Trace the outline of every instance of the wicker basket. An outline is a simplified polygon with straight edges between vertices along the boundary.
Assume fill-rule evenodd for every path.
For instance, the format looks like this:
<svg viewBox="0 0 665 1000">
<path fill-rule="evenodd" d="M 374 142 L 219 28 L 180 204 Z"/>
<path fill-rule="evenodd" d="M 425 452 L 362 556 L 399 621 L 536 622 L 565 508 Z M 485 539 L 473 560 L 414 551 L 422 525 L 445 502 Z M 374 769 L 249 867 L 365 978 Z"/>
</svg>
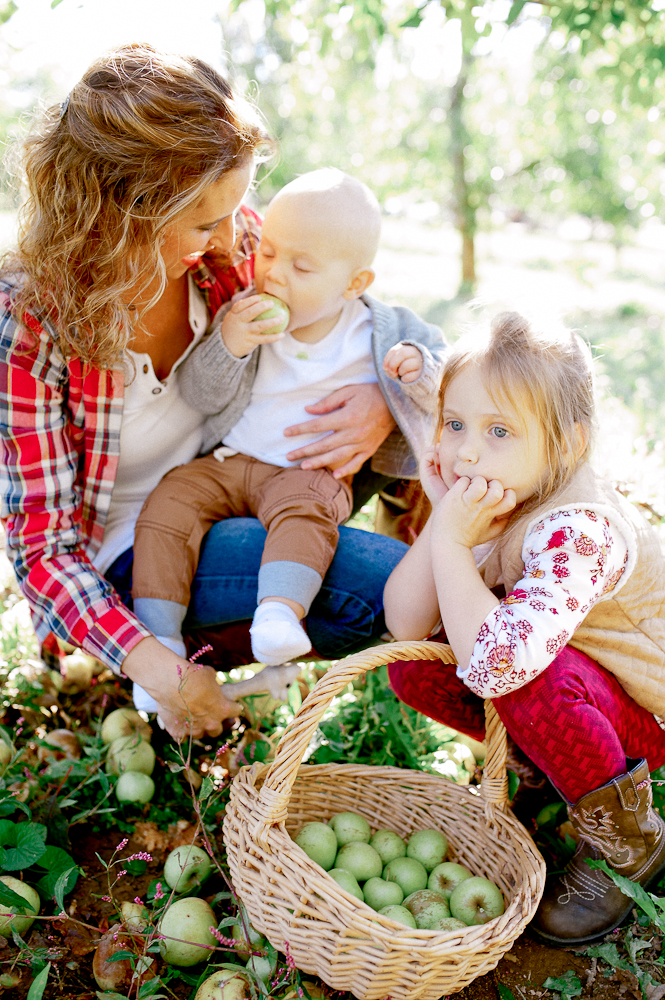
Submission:
<svg viewBox="0 0 665 1000">
<path fill-rule="evenodd" d="M 437 775 L 391 767 L 328 764 L 301 766 L 302 758 L 321 718 L 333 699 L 356 677 L 377 666 L 399 660 L 455 660 L 450 648 L 437 643 L 413 642 L 375 647 L 340 661 L 317 684 L 282 737 L 272 765 L 258 764 L 243 768 L 234 780 L 224 822 L 224 835 L 233 885 L 253 924 L 281 952 L 287 942 L 299 970 L 317 975 L 334 990 L 349 991 L 360 1000 L 416 1000 L 433 1000 L 454 993 L 494 967 L 534 915 L 544 887 L 545 865 L 533 842 L 507 807 L 506 734 L 490 701 L 486 703 L 488 751 L 480 795 L 476 787 L 463 787 Z M 505 913 L 487 924 L 449 932 L 413 930 L 380 915 L 345 891 L 290 839 L 306 821 L 325 821 L 338 812 L 348 810 L 363 814 L 373 828 L 390 828 L 404 838 L 416 830 L 434 826 L 444 831 L 450 843 L 449 856 L 499 885 L 508 901 Z"/>
</svg>

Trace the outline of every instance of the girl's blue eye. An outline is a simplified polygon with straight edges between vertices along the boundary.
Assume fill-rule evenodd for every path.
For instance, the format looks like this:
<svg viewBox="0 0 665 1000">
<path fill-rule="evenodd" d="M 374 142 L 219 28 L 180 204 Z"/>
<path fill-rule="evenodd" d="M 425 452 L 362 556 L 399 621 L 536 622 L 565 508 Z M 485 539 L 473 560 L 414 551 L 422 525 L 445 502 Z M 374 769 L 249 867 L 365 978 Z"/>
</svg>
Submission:
<svg viewBox="0 0 665 1000">
<path fill-rule="evenodd" d="M 458 420 L 451 420 L 449 424 L 451 430 L 457 432 L 462 430 L 463 426 L 462 422 Z"/>
<path fill-rule="evenodd" d="M 495 437 L 502 439 L 508 436 L 508 432 L 505 428 L 501 427 L 494 427 L 492 430 Z"/>
</svg>

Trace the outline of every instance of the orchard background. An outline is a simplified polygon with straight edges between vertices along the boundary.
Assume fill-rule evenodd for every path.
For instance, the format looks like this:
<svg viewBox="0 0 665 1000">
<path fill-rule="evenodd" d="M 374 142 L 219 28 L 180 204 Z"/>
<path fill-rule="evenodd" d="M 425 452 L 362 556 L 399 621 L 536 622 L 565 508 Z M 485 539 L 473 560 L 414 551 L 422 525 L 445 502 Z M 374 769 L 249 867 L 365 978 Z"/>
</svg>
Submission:
<svg viewBox="0 0 665 1000">
<path fill-rule="evenodd" d="M 571 324 L 590 340 L 597 357 L 602 400 L 595 463 L 643 510 L 665 538 L 665 227 L 661 222 L 665 198 L 665 0 L 536 3 L 459 0 L 324 2 L 320 0 L 245 0 L 229 3 L 201 0 L 189 6 L 158 0 L 0 0 L 0 138 L 10 148 L 38 104 L 61 101 L 89 62 L 107 46 L 142 39 L 164 48 L 194 53 L 214 64 L 257 101 L 280 144 L 280 158 L 262 174 L 252 198 L 260 211 L 280 186 L 301 171 L 333 164 L 367 181 L 383 204 L 384 225 L 374 293 L 389 303 L 409 305 L 454 339 L 463 328 L 508 305 Z M 101 932 L 114 924 L 115 903 L 148 896 L 169 847 L 204 835 L 220 866 L 205 897 L 226 892 L 219 820 L 230 778 L 243 754 L 268 754 L 303 696 L 328 664 L 308 663 L 286 706 L 248 704 L 246 717 L 224 737 L 228 749 L 201 743 L 190 748 L 189 767 L 209 782 L 206 798 L 189 783 L 175 749 L 156 733 L 159 793 L 142 811 L 118 805 L 104 776 L 99 720 L 113 708 L 128 702 L 130 692 L 104 671 L 77 684 L 43 670 L 23 602 L 3 556 L 0 565 L 0 724 L 19 754 L 0 781 L 0 823 L 41 824 L 77 867 L 41 907 L 45 918 L 65 908 L 68 921 L 37 923 L 24 941 L 0 944 L 0 989 L 20 998 L 111 996 L 96 989 L 90 965 Z M 525 936 L 497 969 L 459 995 L 470 1000 L 525 997 L 662 998 L 659 927 L 639 913 L 637 921 L 592 955 L 542 949 Z M 380 671 L 370 682 L 336 699 L 317 744 L 319 758 L 421 767 L 466 780 L 440 749 L 456 735 L 398 707 Z M 540 815 L 544 799 L 521 790 L 516 805 L 551 864 L 560 864 L 570 846 L 554 795 L 549 820 Z M 21 197 L 10 156 L 0 176 L 0 245 L 11 246 Z M 149 852 L 154 859 L 114 887 L 108 903 L 105 868 L 123 837 L 131 841 L 117 857 Z M 143 995 L 193 996 L 199 974 L 163 967 Z M 76 732 L 81 750 L 74 763 L 45 748 L 45 738 L 57 727 Z M 275 981 L 262 995 L 287 996 L 296 983 L 291 970 L 276 956 Z M 237 919 L 231 898 L 216 901 L 220 921 Z M 371 503 L 356 523 L 372 531 Z M 221 946 L 211 962 L 238 960 Z"/>
</svg>

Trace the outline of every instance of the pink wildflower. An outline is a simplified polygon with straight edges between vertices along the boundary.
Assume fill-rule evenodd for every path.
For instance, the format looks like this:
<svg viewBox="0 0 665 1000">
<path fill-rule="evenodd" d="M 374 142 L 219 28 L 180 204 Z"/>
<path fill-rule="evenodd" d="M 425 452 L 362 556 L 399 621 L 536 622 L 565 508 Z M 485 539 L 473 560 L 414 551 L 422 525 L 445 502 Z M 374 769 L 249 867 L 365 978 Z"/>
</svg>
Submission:
<svg viewBox="0 0 665 1000">
<path fill-rule="evenodd" d="M 134 902 L 137 904 L 143 905 L 143 903 L 142 899 L 138 896 L 134 898 Z"/>
<path fill-rule="evenodd" d="M 102 896 L 102 900 L 105 901 L 110 902 L 112 901 L 112 897 L 110 896 Z"/>
<path fill-rule="evenodd" d="M 291 972 L 295 972 L 296 968 L 295 961 L 291 953 L 289 943 L 288 941 L 285 941 L 285 951 L 286 963 L 287 967 Z"/>
<path fill-rule="evenodd" d="M 211 926 L 209 929 L 210 931 L 220 944 L 227 948 L 235 949 L 238 946 L 239 942 L 234 939 L 225 937 L 215 928 Z"/>
<path fill-rule="evenodd" d="M 122 870 L 117 873 L 117 879 L 119 879 L 125 875 L 127 874 L 127 870 Z"/>
<path fill-rule="evenodd" d="M 154 897 L 155 899 L 159 899 L 164 898 L 165 894 L 162 890 L 162 883 L 158 881 L 155 888 Z"/>
<path fill-rule="evenodd" d="M 138 852 L 125 859 L 127 861 L 139 860 L 143 860 L 149 862 L 153 860 L 152 855 L 146 852 Z"/>
<path fill-rule="evenodd" d="M 118 851 L 122 850 L 127 846 L 128 842 L 128 838 L 124 838 L 116 847 L 116 851 Z"/>
<path fill-rule="evenodd" d="M 206 653 L 212 651 L 213 647 L 209 644 L 200 648 L 193 656 L 189 658 L 190 662 L 194 663 L 197 659 Z"/>
</svg>

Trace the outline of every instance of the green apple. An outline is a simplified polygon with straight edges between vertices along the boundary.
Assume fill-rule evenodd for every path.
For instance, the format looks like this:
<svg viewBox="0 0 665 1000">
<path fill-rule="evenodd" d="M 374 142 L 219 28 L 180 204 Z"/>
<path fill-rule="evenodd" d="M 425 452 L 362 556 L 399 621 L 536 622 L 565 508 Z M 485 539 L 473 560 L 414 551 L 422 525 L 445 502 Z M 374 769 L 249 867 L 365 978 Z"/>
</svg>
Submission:
<svg viewBox="0 0 665 1000">
<path fill-rule="evenodd" d="M 484 924 L 502 914 L 505 907 L 502 893 L 494 883 L 480 876 L 474 876 L 460 883 L 450 897 L 450 908 L 452 916 L 462 921 L 469 926 Z"/>
<path fill-rule="evenodd" d="M 435 829 L 426 829 L 414 833 L 407 842 L 406 856 L 418 860 L 425 868 L 429 872 L 444 861 L 448 848 L 447 838 L 439 831 Z"/>
<path fill-rule="evenodd" d="M 3 875 L 0 880 L 6 887 L 27 901 L 28 905 L 24 913 L 11 914 L 11 907 L 4 903 L 0 903 L 0 936 L 7 938 L 12 938 L 12 928 L 21 936 L 29 929 L 40 910 L 40 899 L 36 889 L 24 882 L 11 876 Z"/>
<path fill-rule="evenodd" d="M 338 847 L 337 839 L 333 830 L 327 824 L 316 822 L 309 822 L 304 825 L 295 840 L 296 844 L 306 853 L 308 857 L 327 871 L 334 866 Z"/>
<path fill-rule="evenodd" d="M 124 736 L 132 736 L 137 733 L 145 740 L 149 742 L 152 736 L 152 729 L 143 719 L 136 710 L 129 708 L 120 708 L 110 713 L 105 719 L 102 725 L 100 735 L 104 743 L 109 744 Z"/>
<path fill-rule="evenodd" d="M 416 925 L 415 919 L 412 915 L 405 907 L 398 905 L 388 905 L 377 911 L 382 915 L 386 916 L 393 920 L 406 926 L 415 929 Z"/>
<path fill-rule="evenodd" d="M 343 889 L 356 897 L 361 901 L 364 901 L 364 895 L 363 891 L 360 887 L 356 878 L 350 871 L 342 868 L 332 868 L 328 873 L 337 883 Z"/>
<path fill-rule="evenodd" d="M 463 744 L 469 748 L 477 762 L 484 761 L 487 754 L 487 748 L 486 743 L 478 741 L 464 734 L 459 733 L 454 736 L 454 742 Z"/>
<path fill-rule="evenodd" d="M 44 743 L 54 750 L 63 754 L 66 759 L 80 759 L 81 755 L 81 744 L 75 733 L 65 729 L 58 729 L 50 732 L 44 738 Z M 46 750 L 47 754 L 51 751 Z"/>
<path fill-rule="evenodd" d="M 179 893 L 191 891 L 194 887 L 200 885 L 209 875 L 213 866 L 209 855 L 202 849 L 195 845 L 183 845 L 171 851 L 166 860 L 164 868 L 164 878 L 170 888 Z"/>
<path fill-rule="evenodd" d="M 121 909 L 122 923 L 130 932 L 134 930 L 141 932 L 149 925 L 149 914 L 147 908 L 142 904 L 134 902 L 125 901 L 121 903 Z"/>
<path fill-rule="evenodd" d="M 246 964 L 246 968 L 254 971 L 264 984 L 267 984 L 274 971 L 274 963 L 269 958 L 262 956 L 252 955 Z"/>
<path fill-rule="evenodd" d="M 159 933 L 164 936 L 159 943 L 160 952 L 163 959 L 169 964 L 185 967 L 194 965 L 201 961 L 209 959 L 212 955 L 210 948 L 217 945 L 217 941 L 210 930 L 211 926 L 215 927 L 217 923 L 213 910 L 205 900 L 197 897 L 187 897 L 171 903 L 162 917 L 158 926 Z"/>
<path fill-rule="evenodd" d="M 377 852 L 367 843 L 356 842 L 347 844 L 340 849 L 335 860 L 335 867 L 345 869 L 353 874 L 359 883 L 370 878 L 381 876 L 383 866 L 381 859 Z"/>
<path fill-rule="evenodd" d="M 428 883 L 428 888 L 438 892 L 448 901 L 452 893 L 461 882 L 472 877 L 472 872 L 463 866 L 453 862 L 444 862 L 433 869 L 429 876 Z"/>
<path fill-rule="evenodd" d="M 240 946 L 246 947 L 236 947 L 236 954 L 239 959 L 246 962 L 249 958 L 252 949 L 260 949 L 265 947 L 266 941 L 265 937 L 254 929 L 245 914 L 244 923 L 233 924 L 231 928 L 231 937 L 238 942 Z"/>
<path fill-rule="evenodd" d="M 199 987 L 195 996 L 195 1000 L 247 1000 L 251 995 L 251 991 L 247 977 L 240 971 L 236 972 L 228 970 L 219 970 L 205 980 Z"/>
<path fill-rule="evenodd" d="M 330 819 L 329 825 L 334 831 L 337 838 L 338 845 L 341 847 L 348 843 L 358 842 L 369 843 L 371 834 L 370 827 L 365 818 L 357 814 L 350 812 L 338 813 Z"/>
<path fill-rule="evenodd" d="M 418 929 L 430 929 L 436 921 L 451 916 L 448 904 L 440 894 L 429 889 L 425 889 L 414 892 L 407 897 L 402 904 L 413 914 Z"/>
<path fill-rule="evenodd" d="M 462 921 L 453 917 L 446 917 L 434 922 L 429 929 L 444 932 L 455 930 L 466 929 L 467 925 Z"/>
<path fill-rule="evenodd" d="M 388 882 L 377 876 L 366 881 L 364 885 L 364 901 L 374 910 L 381 910 L 383 907 L 391 905 L 400 905 L 404 899 L 404 894 L 400 886 L 397 882 Z"/>
<path fill-rule="evenodd" d="M 4 771 L 11 760 L 13 755 L 13 748 L 5 742 L 0 735 L 0 776 Z"/>
<path fill-rule="evenodd" d="M 265 293 L 260 293 L 259 298 L 264 300 L 271 305 L 263 312 L 254 319 L 259 320 L 265 320 L 275 318 L 275 326 L 263 331 L 263 335 L 271 335 L 280 333 L 284 331 L 288 325 L 290 317 L 290 312 L 289 308 L 282 300 L 275 296 Z"/>
<path fill-rule="evenodd" d="M 405 857 L 399 857 L 388 863 L 383 872 L 383 877 L 386 881 L 397 882 L 406 896 L 418 890 L 426 888 L 428 876 L 425 868 L 417 859 Z"/>
<path fill-rule="evenodd" d="M 155 785 L 153 779 L 147 774 L 137 771 L 125 771 L 119 777 L 115 787 L 116 796 L 120 802 L 145 804 L 151 800 L 155 791 Z"/>
<path fill-rule="evenodd" d="M 60 662 L 62 674 L 68 683 L 82 690 L 89 686 L 93 676 L 100 671 L 101 665 L 99 661 L 80 650 L 76 650 L 74 653 L 64 656 Z"/>
<path fill-rule="evenodd" d="M 107 757 L 106 768 L 108 773 L 118 775 L 126 771 L 138 771 L 148 775 L 152 774 L 155 764 L 155 753 L 150 743 L 146 741 L 138 734 L 121 737 L 115 740 L 110 744 Z"/>
<path fill-rule="evenodd" d="M 406 844 L 398 835 L 391 830 L 387 829 L 378 829 L 370 840 L 370 844 L 379 854 L 383 862 L 384 866 L 396 858 L 406 856 Z"/>
</svg>

